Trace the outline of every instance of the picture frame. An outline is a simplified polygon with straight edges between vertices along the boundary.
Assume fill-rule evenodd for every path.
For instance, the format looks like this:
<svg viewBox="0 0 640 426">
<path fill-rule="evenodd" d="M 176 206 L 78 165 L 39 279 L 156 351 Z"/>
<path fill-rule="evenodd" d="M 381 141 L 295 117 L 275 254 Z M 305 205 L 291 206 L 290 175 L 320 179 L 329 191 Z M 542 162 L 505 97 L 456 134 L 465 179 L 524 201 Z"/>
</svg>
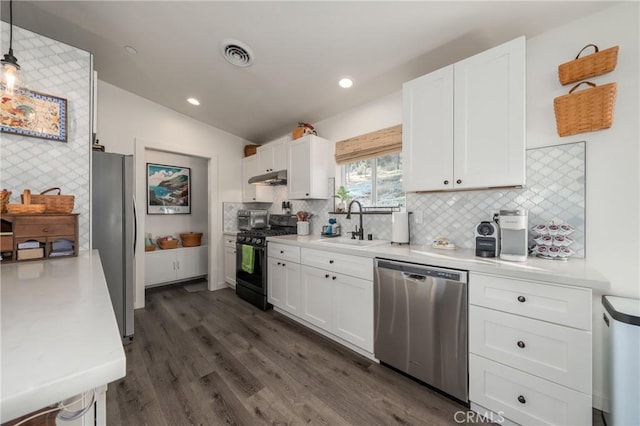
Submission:
<svg viewBox="0 0 640 426">
<path fill-rule="evenodd" d="M 166 165 L 153 163 L 147 163 L 146 171 L 147 181 L 147 214 L 191 214 L 191 169 L 187 167 Z"/>
<path fill-rule="evenodd" d="M 67 111 L 67 99 L 34 91 L 18 90 L 11 94 L 0 89 L 0 132 L 62 142 L 67 142 L 68 138 Z"/>
</svg>

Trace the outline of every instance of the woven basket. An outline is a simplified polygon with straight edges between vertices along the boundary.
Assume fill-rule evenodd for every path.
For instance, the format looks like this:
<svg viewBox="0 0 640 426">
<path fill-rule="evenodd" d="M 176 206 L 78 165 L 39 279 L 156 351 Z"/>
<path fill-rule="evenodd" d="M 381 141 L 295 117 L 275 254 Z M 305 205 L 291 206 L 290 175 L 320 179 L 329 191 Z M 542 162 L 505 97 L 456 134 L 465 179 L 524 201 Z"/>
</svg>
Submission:
<svg viewBox="0 0 640 426">
<path fill-rule="evenodd" d="M 74 195 L 61 195 L 61 190 L 59 187 L 55 187 L 45 190 L 38 195 L 32 194 L 31 197 L 31 202 L 34 204 L 44 204 L 46 207 L 45 213 L 51 213 L 68 214 L 72 212 L 74 207 Z M 44 195 L 49 192 L 58 190 L 56 195 Z"/>
<path fill-rule="evenodd" d="M 154 251 L 156 247 L 154 244 L 146 244 L 145 247 L 145 252 Z"/>
<path fill-rule="evenodd" d="M 258 145 L 245 145 L 244 148 L 244 157 L 252 156 L 253 155 L 257 153 L 257 149 Z"/>
<path fill-rule="evenodd" d="M 4 213 L 7 212 L 7 207 L 6 207 L 10 199 L 11 191 L 4 189 L 0 192 L 0 213 Z"/>
<path fill-rule="evenodd" d="M 203 234 L 201 233 L 195 233 L 191 232 L 189 233 L 182 233 L 181 232 L 180 237 L 182 241 L 182 246 L 185 247 L 191 247 L 200 246 L 201 244 L 201 238 Z"/>
<path fill-rule="evenodd" d="M 562 137 L 580 133 L 595 131 L 611 127 L 613 119 L 617 88 L 617 84 L 613 83 L 597 86 L 591 82 L 581 82 L 573 87 L 568 94 L 558 97 L 554 99 L 554 107 L 558 134 Z M 585 83 L 593 87 L 573 94 L 574 90 Z"/>
<path fill-rule="evenodd" d="M 610 72 L 614 70 L 617 64 L 617 59 L 619 47 L 616 46 L 600 51 L 596 45 L 592 44 L 587 44 L 578 54 L 574 60 L 563 64 L 558 67 L 558 71 L 559 79 L 562 85 L 568 84 Z M 580 54 L 589 47 L 593 47 L 596 51 L 592 54 L 580 58 Z"/>
<path fill-rule="evenodd" d="M 46 206 L 43 204 L 8 204 L 6 205 L 8 213 L 13 214 L 41 214 L 45 212 Z"/>
<path fill-rule="evenodd" d="M 166 240 L 158 239 L 157 242 L 158 246 L 162 249 L 173 249 L 177 248 L 178 243 L 177 239 L 170 240 Z"/>
</svg>

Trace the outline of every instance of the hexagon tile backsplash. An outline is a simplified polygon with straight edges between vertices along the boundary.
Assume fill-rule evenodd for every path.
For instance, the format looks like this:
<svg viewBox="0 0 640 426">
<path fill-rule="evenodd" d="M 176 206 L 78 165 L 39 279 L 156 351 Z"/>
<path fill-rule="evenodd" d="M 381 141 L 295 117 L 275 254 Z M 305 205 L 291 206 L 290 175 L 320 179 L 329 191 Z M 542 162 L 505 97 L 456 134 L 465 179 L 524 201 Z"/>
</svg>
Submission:
<svg viewBox="0 0 640 426">
<path fill-rule="evenodd" d="M 527 150 L 527 186 L 520 189 L 500 189 L 420 194 L 408 192 L 406 200 L 407 210 L 412 212 L 410 225 L 411 243 L 416 244 L 430 244 L 436 236 L 446 236 L 459 247 L 474 248 L 474 226 L 481 221 L 492 219 L 493 214 L 502 209 L 524 208 L 529 211 L 529 229 L 535 225 L 552 221 L 571 225 L 576 230 L 570 237 L 575 240 L 571 247 L 577 257 L 585 257 L 585 142 L 574 143 Z M 313 213 L 310 223 L 312 234 L 319 234 L 326 223 L 333 206 L 333 200 L 292 200 L 292 211 L 305 210 Z M 288 194 L 285 186 L 274 187 L 274 203 L 258 206 L 240 203 L 224 203 L 224 230 L 235 230 L 237 210 L 243 208 L 267 208 L 272 213 L 281 213 L 281 202 L 287 199 Z M 391 236 L 391 215 L 365 215 L 363 228 L 366 234 L 372 233 L 374 238 L 390 240 Z M 342 214 L 336 217 L 344 232 L 353 230 L 358 220 L 357 216 L 347 221 Z"/>
<path fill-rule="evenodd" d="M 1 187 L 13 191 L 11 202 L 20 202 L 20 194 L 25 188 L 37 193 L 52 187 L 60 187 L 63 194 L 75 195 L 75 204 L 74 213 L 79 213 L 79 227 L 80 249 L 89 249 L 90 173 L 91 116 L 91 57 L 90 53 L 18 27 L 14 27 L 14 46 L 19 58 L 22 71 L 26 76 L 29 83 L 29 89 L 67 99 L 68 139 L 66 143 L 8 134 L 0 135 L 1 163 Z M 1 22 L 2 39 L 7 41 L 9 33 L 9 24 Z"/>
</svg>

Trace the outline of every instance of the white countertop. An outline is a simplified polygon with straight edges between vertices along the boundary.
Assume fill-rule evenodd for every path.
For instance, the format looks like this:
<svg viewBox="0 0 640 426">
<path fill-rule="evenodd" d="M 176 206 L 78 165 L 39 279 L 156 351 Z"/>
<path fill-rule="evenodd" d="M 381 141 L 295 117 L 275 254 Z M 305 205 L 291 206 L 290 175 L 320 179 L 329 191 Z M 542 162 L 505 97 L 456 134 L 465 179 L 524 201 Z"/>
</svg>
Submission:
<svg viewBox="0 0 640 426">
<path fill-rule="evenodd" d="M 393 245 L 388 243 L 366 247 L 344 247 L 340 245 L 317 244 L 323 237 L 310 235 L 305 236 L 289 235 L 286 236 L 269 237 L 268 241 L 290 244 L 297 246 L 361 256 L 376 257 L 470 271 L 474 272 L 500 275 L 515 278 L 525 279 L 583 287 L 599 290 L 607 290 L 610 286 L 609 281 L 598 272 L 591 267 L 585 259 L 571 258 L 566 262 L 541 259 L 531 256 L 524 262 L 514 262 L 497 259 L 476 257 L 474 250 L 457 248 L 453 250 L 438 249 L 425 245 Z"/>
<path fill-rule="evenodd" d="M 1 380 L 0 421 L 4 422 L 126 376 L 126 359 L 98 253 L 96 250 L 81 252 L 78 257 L 61 259 L 5 264 L 1 265 Z"/>
</svg>

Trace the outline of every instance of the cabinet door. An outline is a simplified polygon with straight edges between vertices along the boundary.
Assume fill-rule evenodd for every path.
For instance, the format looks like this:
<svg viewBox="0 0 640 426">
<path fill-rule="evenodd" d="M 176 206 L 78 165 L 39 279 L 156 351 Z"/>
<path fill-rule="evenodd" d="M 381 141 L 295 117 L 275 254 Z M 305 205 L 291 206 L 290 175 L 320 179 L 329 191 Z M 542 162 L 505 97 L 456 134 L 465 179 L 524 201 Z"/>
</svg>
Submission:
<svg viewBox="0 0 640 426">
<path fill-rule="evenodd" d="M 249 184 L 248 181 L 251 177 L 266 173 L 259 171 L 258 157 L 256 154 L 248 157 L 244 157 L 242 160 L 242 180 L 243 202 L 273 202 L 273 192 L 271 186 Z"/>
<path fill-rule="evenodd" d="M 302 296 L 301 317 L 307 321 L 327 331 L 331 331 L 332 325 L 332 276 L 330 272 L 302 265 L 301 274 Z"/>
<path fill-rule="evenodd" d="M 304 137 L 294 141 L 289 144 L 288 190 L 290 199 L 301 199 L 310 198 L 311 194 L 310 190 L 311 182 L 311 165 L 310 161 L 311 151 L 310 137 Z"/>
<path fill-rule="evenodd" d="M 176 251 L 177 279 L 183 279 L 201 276 L 208 273 L 208 246 L 198 246 L 200 247 L 184 248 Z"/>
<path fill-rule="evenodd" d="M 273 154 L 273 170 L 276 171 L 283 170 L 287 170 L 288 166 L 288 148 L 286 139 L 272 144 Z"/>
<path fill-rule="evenodd" d="M 225 282 L 235 287 L 236 282 L 235 278 L 236 274 L 236 250 L 235 246 L 225 246 L 224 251 L 224 270 Z"/>
<path fill-rule="evenodd" d="M 283 261 L 273 257 L 268 257 L 267 269 L 268 283 L 268 302 L 276 307 L 284 309 L 285 308 L 286 286 L 286 273 L 285 269 L 282 265 Z"/>
<path fill-rule="evenodd" d="M 481 187 L 525 185 L 525 38 L 521 37 L 471 57 L 455 64 L 454 117 L 454 179 L 458 189 Z"/>
<path fill-rule="evenodd" d="M 285 278 L 285 310 L 290 313 L 300 317 L 301 294 L 300 273 L 300 264 L 286 261 L 283 266 Z"/>
<path fill-rule="evenodd" d="M 262 174 L 274 171 L 274 148 L 271 143 L 257 148 L 258 166 L 257 168 L 258 174 Z"/>
<path fill-rule="evenodd" d="M 366 280 L 337 274 L 337 279 L 333 280 L 334 314 L 333 333 L 338 336 L 369 352 L 373 352 L 373 321 L 374 317 L 373 306 L 373 282 Z"/>
<path fill-rule="evenodd" d="M 403 84 L 403 186 L 405 191 L 417 191 L 444 190 L 453 188 L 453 65 L 444 68 Z"/>
<path fill-rule="evenodd" d="M 145 286 L 152 285 L 164 282 L 168 282 L 176 280 L 176 255 L 174 250 L 158 250 L 160 251 L 149 252 L 145 253 Z"/>
</svg>

